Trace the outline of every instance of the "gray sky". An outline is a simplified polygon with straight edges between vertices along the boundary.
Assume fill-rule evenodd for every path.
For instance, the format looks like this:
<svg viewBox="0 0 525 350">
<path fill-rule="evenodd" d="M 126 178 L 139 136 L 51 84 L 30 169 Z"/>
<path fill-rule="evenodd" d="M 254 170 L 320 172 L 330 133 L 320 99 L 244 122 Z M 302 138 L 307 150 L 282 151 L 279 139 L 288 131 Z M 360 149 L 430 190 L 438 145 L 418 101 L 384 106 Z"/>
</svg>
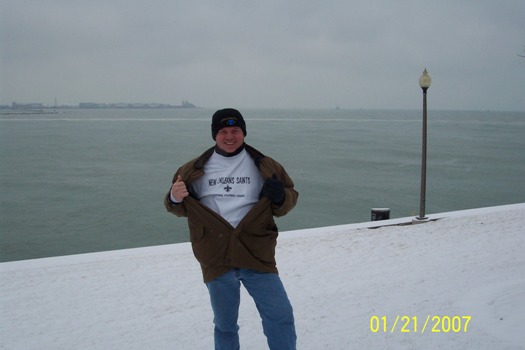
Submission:
<svg viewBox="0 0 525 350">
<path fill-rule="evenodd" d="M 0 0 L 0 104 L 36 102 L 52 105 L 56 97 L 59 104 L 76 104 L 80 102 L 151 102 L 179 104 L 184 98 L 199 106 L 213 108 L 229 106 L 241 108 L 326 108 L 421 109 L 421 91 L 417 81 L 425 67 L 434 81 L 427 95 L 430 109 L 492 110 L 525 110 L 525 58 L 517 56 L 525 53 L 525 1 L 521 0 L 395 0 L 335 1 L 295 0 L 85 0 Z"/>
</svg>

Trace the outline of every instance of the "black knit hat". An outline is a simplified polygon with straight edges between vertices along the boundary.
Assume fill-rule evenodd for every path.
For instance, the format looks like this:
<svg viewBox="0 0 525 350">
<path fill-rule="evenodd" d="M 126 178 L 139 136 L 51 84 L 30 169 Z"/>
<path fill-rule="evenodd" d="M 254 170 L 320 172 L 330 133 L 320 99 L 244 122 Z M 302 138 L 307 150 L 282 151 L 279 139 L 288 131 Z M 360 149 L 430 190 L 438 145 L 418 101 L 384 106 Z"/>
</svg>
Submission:
<svg viewBox="0 0 525 350">
<path fill-rule="evenodd" d="M 220 129 L 226 127 L 237 126 L 241 128 L 245 137 L 247 135 L 246 124 L 243 117 L 239 111 L 235 109 L 231 108 L 225 108 L 227 109 L 222 109 L 215 112 L 212 118 L 211 130 L 212 136 L 215 141 L 216 135 Z"/>
</svg>

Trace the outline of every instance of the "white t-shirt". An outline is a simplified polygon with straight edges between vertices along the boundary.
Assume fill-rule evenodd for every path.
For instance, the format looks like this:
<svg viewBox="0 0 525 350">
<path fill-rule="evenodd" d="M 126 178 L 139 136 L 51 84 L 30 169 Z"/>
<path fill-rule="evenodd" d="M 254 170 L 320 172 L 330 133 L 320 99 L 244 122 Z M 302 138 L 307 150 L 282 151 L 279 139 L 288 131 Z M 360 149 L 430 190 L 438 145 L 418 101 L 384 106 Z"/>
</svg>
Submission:
<svg viewBox="0 0 525 350">
<path fill-rule="evenodd" d="M 263 185 L 263 179 L 253 160 L 245 149 L 238 154 L 231 157 L 225 157 L 215 152 L 205 164 L 204 169 L 205 175 L 200 178 L 191 185 L 193 191 L 196 195 L 198 200 L 221 216 L 235 228 L 244 217 L 259 200 L 259 195 Z"/>
</svg>

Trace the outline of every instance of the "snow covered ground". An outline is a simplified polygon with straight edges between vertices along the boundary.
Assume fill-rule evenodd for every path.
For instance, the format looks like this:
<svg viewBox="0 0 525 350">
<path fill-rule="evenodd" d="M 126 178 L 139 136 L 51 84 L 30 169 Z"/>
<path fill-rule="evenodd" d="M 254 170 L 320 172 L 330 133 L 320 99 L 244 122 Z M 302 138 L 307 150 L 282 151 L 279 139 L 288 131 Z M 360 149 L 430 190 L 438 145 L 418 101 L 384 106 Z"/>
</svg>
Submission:
<svg viewBox="0 0 525 350">
<path fill-rule="evenodd" d="M 331 349 L 525 349 L 523 334 L 525 315 L 525 203 L 513 205 L 430 215 L 431 221 L 415 225 L 394 225 L 410 222 L 411 218 L 284 232 L 280 234 L 277 256 L 280 273 L 294 307 L 298 337 L 298 349 L 308 350 Z M 0 263 L 0 348 L 12 350 L 131 349 L 169 349 L 196 350 L 213 348 L 211 310 L 199 267 L 188 243 L 13 262 Z M 240 319 L 242 349 L 267 349 L 258 314 L 251 298 L 243 291 Z"/>
</svg>

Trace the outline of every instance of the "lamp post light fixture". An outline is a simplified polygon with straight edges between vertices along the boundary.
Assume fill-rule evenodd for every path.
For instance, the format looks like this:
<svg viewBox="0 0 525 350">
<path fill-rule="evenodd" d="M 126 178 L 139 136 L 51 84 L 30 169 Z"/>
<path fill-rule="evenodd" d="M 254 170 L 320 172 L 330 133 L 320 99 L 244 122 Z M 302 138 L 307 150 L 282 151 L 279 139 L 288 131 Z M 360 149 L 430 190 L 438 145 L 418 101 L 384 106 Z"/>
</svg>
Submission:
<svg viewBox="0 0 525 350">
<path fill-rule="evenodd" d="M 422 138 L 422 153 L 421 176 L 420 206 L 419 215 L 416 220 L 424 220 L 428 218 L 425 215 L 426 193 L 426 166 L 427 144 L 427 91 L 431 84 L 431 78 L 428 74 L 426 67 L 419 79 L 419 84 L 423 91 L 423 115 Z"/>
</svg>

